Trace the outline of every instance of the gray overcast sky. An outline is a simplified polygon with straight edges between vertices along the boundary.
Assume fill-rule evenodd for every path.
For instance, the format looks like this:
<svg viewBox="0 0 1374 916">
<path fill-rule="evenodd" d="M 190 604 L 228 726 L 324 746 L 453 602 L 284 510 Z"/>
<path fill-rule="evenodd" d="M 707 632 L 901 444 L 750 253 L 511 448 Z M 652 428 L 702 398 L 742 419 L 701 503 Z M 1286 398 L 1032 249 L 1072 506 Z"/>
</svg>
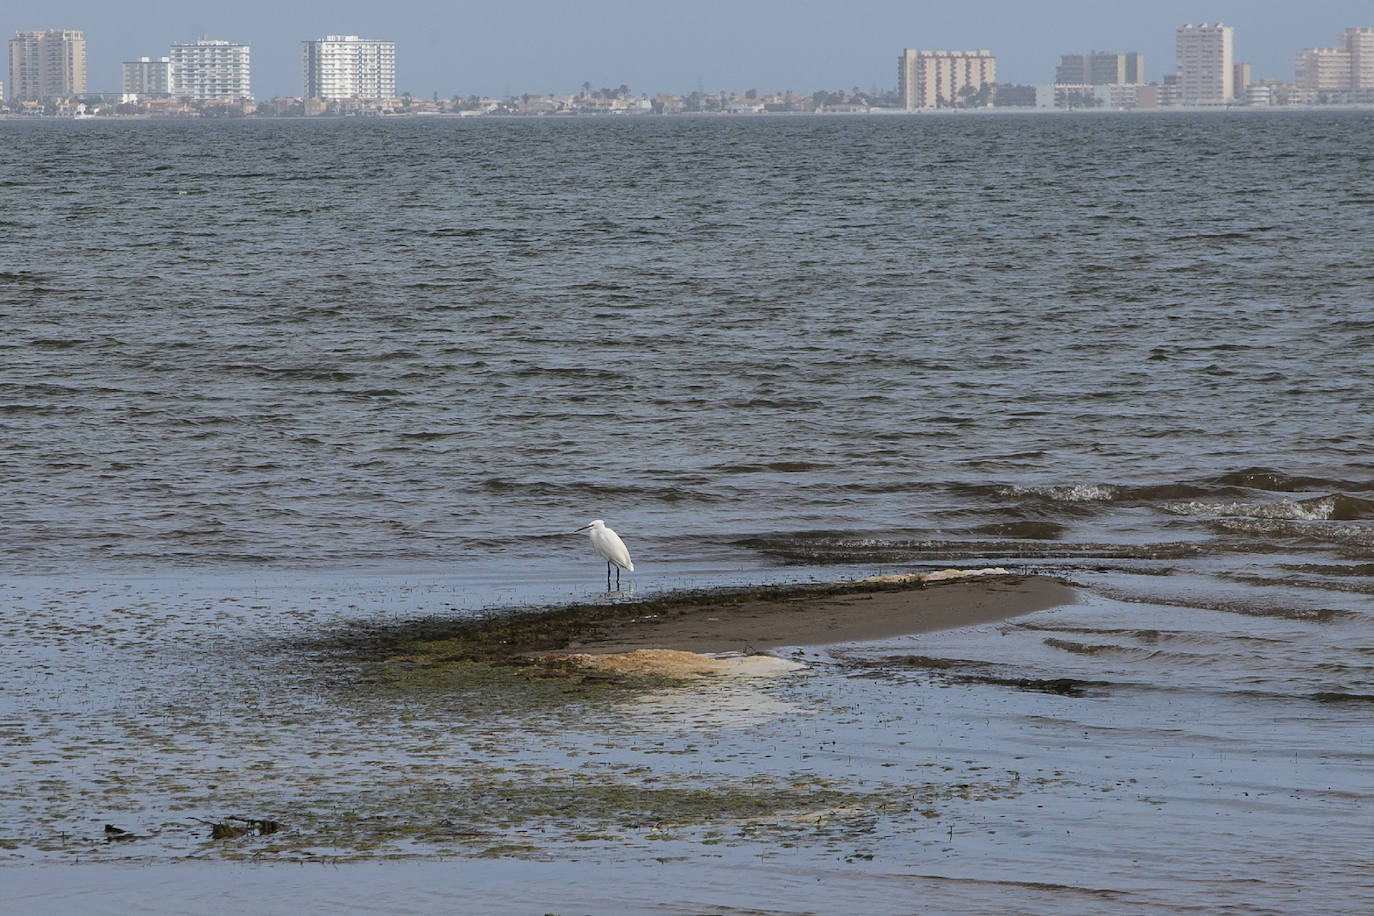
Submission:
<svg viewBox="0 0 1374 916">
<path fill-rule="evenodd" d="M 300 41 L 329 34 L 352 34 L 397 42 L 398 90 L 420 96 L 576 91 L 586 80 L 596 88 L 626 84 L 635 92 L 794 89 L 895 88 L 897 56 L 904 47 L 939 49 L 987 48 L 997 56 L 999 82 L 1049 82 L 1060 54 L 1089 49 L 1143 52 L 1149 81 L 1173 71 L 1174 30 L 1182 24 L 1220 21 L 1235 27 L 1235 59 L 1252 63 L 1255 77 L 1292 78 L 1294 54 L 1303 47 L 1332 46 L 1346 26 L 1374 26 L 1374 4 L 1367 0 L 1229 0 L 1122 3 L 1082 0 L 961 0 L 957 3 L 916 0 L 638 0 L 516 0 L 487 4 L 431 0 L 341 0 L 321 4 L 240 0 L 202 4 L 193 0 L 144 0 L 128 4 L 99 0 L 2 0 L 0 30 L 8 37 L 18 30 L 78 27 L 86 32 L 90 90 L 119 90 L 122 60 L 166 55 L 170 43 L 204 37 L 247 42 L 252 46 L 253 90 L 257 99 L 301 94 Z"/>
</svg>

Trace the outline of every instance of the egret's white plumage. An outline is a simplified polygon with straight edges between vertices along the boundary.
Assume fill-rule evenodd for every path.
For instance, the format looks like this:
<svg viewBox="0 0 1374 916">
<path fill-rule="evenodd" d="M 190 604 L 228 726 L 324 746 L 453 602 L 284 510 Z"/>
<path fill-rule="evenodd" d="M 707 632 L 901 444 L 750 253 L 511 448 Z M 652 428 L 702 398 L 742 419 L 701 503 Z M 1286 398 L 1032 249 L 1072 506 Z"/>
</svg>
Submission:
<svg viewBox="0 0 1374 916">
<path fill-rule="evenodd" d="M 621 538 L 599 518 L 578 530 L 588 530 L 591 543 L 596 554 L 607 560 L 608 585 L 609 585 L 611 565 L 617 567 L 616 576 L 617 584 L 619 580 L 619 570 L 624 569 L 630 572 L 635 570 L 628 550 Z"/>
</svg>

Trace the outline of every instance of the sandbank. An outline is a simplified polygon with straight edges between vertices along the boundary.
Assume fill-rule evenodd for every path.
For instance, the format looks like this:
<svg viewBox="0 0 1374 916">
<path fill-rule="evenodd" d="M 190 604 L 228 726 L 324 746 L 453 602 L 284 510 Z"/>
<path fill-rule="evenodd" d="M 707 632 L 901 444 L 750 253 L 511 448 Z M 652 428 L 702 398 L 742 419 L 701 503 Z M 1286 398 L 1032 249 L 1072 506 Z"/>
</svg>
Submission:
<svg viewBox="0 0 1374 916">
<path fill-rule="evenodd" d="M 764 589 L 738 596 L 725 592 L 635 615 L 633 605 L 626 606 L 627 616 L 590 622 L 564 649 L 582 654 L 619 653 L 648 649 L 663 649 L 706 654 L 763 652 L 786 647 L 814 646 L 874 640 L 998 621 L 1077 601 L 1073 587 L 1048 577 L 1001 574 L 985 575 L 888 577 L 825 586 Z"/>
</svg>

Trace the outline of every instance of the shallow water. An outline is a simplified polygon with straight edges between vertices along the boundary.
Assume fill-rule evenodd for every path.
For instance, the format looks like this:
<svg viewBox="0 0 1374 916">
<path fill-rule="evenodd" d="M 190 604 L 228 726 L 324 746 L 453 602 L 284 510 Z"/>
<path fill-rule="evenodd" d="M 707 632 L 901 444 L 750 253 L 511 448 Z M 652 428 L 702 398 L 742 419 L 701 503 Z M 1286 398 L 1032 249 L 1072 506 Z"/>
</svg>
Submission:
<svg viewBox="0 0 1374 916">
<path fill-rule="evenodd" d="M 1205 907 L 1346 912 L 1370 901 L 1358 854 L 1368 841 L 1374 684 L 1374 399 L 1366 359 L 1374 334 L 1370 114 L 1294 114 L 579 122 L 0 123 L 0 619 L 7 659 L 0 722 L 11 751 L 0 764 L 0 856 L 45 892 L 71 862 L 140 863 L 138 876 L 176 888 L 185 859 L 466 857 L 507 842 L 554 888 L 591 861 L 615 870 L 618 897 L 587 883 L 586 908 L 833 910 L 868 876 L 867 909 L 900 911 L 915 887 L 944 909 L 1047 911 Z M 485 717 L 455 700 L 348 692 L 348 672 L 299 648 L 322 629 L 584 598 L 599 591 L 601 571 L 575 527 L 602 516 L 628 540 L 638 570 L 617 601 L 679 587 L 989 564 L 1062 575 L 1084 587 L 1081 604 L 990 626 L 805 656 L 807 670 L 722 696 L 668 695 L 617 705 Z M 576 828 L 526 820 L 483 846 L 417 833 L 362 848 L 356 831 L 328 838 L 332 812 L 395 818 L 409 792 L 458 805 L 471 766 L 523 786 L 581 771 L 603 792 L 651 774 L 724 794 L 832 782 L 853 813 L 824 836 L 791 833 L 785 813 L 656 833 L 583 813 Z M 282 851 L 208 841 L 200 822 L 237 814 L 291 823 Z M 519 884 L 466 877 L 461 891 L 518 910 Z M 757 889 L 726 901 L 715 869 Z M 355 885 L 376 881 L 369 865 L 347 865 Z M 663 746 L 633 750 L 651 722 Z M 107 842 L 107 821 L 143 838 Z M 253 873 L 264 887 L 288 885 L 274 869 Z"/>
</svg>

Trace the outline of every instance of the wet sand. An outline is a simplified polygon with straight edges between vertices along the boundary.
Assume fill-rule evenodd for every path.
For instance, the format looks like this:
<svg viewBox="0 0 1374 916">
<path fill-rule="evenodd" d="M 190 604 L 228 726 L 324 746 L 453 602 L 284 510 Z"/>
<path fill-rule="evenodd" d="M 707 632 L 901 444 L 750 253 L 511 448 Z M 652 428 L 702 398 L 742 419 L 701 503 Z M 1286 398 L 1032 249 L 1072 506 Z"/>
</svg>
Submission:
<svg viewBox="0 0 1374 916">
<path fill-rule="evenodd" d="M 1061 581 L 1043 577 L 1000 575 L 930 581 L 854 583 L 848 589 L 830 594 L 790 594 L 780 597 L 710 598 L 640 616 L 597 622 L 566 648 L 581 653 L 614 653 L 645 649 L 668 649 L 700 653 L 761 652 L 784 647 L 826 645 L 877 640 L 997 621 L 1076 602 L 1076 590 Z"/>
</svg>

